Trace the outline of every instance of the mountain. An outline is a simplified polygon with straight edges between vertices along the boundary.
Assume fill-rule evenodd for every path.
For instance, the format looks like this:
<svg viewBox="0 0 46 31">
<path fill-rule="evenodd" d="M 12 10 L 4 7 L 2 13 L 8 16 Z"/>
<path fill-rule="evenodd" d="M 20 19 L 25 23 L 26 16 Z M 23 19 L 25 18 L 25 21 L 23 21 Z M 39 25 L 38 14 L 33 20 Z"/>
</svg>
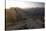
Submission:
<svg viewBox="0 0 46 31">
<path fill-rule="evenodd" d="M 27 9 L 24 9 L 24 10 L 26 14 L 26 15 L 31 16 L 44 16 L 44 12 L 45 14 L 44 10 L 45 12 L 44 8 L 31 8 Z"/>
<path fill-rule="evenodd" d="M 44 28 L 44 10 L 45 12 L 44 8 L 30 8 L 22 9 L 17 7 L 15 8 L 6 9 L 6 21 L 5 19 L 6 23 L 6 30 L 10 30 L 23 29 L 31 29 L 40 28 Z"/>
</svg>

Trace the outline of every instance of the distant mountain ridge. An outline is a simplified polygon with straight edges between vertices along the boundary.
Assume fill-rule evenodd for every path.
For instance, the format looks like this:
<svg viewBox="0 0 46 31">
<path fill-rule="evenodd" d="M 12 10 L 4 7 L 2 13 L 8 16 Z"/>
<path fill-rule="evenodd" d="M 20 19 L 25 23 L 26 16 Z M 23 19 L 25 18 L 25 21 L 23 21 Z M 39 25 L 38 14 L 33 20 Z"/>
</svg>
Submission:
<svg viewBox="0 0 46 31">
<path fill-rule="evenodd" d="M 30 8 L 26 9 L 16 8 L 17 10 L 22 12 L 26 14 L 24 15 L 31 16 L 31 15 L 34 16 L 44 16 L 44 12 L 45 10 L 44 9 L 46 8 Z"/>
</svg>

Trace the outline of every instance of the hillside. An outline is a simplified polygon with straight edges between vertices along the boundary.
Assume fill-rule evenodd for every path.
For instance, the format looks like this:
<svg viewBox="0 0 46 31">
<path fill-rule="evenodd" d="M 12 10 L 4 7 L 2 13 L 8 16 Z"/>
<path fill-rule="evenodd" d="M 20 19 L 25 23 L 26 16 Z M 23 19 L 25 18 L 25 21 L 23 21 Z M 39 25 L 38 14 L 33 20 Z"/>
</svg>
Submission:
<svg viewBox="0 0 46 31">
<path fill-rule="evenodd" d="M 6 9 L 6 28 L 7 30 L 11 30 L 22 29 L 33 29 L 40 28 L 44 28 L 44 8 L 34 8 L 22 9 L 17 7 L 15 8 Z"/>
</svg>

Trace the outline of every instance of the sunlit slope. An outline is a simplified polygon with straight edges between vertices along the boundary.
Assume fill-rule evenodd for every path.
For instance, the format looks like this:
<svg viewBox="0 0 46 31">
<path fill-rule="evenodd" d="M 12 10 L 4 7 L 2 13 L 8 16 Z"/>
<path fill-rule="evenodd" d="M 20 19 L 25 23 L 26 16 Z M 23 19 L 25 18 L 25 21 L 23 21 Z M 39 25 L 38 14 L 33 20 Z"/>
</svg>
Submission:
<svg viewBox="0 0 46 31">
<path fill-rule="evenodd" d="M 21 16 L 22 10 L 21 9 L 19 10 L 15 10 L 17 9 L 13 7 L 9 9 L 6 9 L 6 25 L 10 25 L 15 24 L 22 20 L 22 14 Z"/>
<path fill-rule="evenodd" d="M 6 9 L 6 25 L 9 25 L 15 23 L 16 19 L 16 10 L 15 12 L 14 8 L 9 8 L 11 9 Z"/>
</svg>

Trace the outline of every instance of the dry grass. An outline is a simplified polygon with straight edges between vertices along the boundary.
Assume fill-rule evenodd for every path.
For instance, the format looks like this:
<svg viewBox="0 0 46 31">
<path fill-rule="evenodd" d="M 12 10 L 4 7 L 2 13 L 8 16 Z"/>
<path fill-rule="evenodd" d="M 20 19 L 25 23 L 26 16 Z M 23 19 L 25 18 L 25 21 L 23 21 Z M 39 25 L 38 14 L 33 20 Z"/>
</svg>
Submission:
<svg viewBox="0 0 46 31">
<path fill-rule="evenodd" d="M 14 23 L 15 23 L 16 19 L 16 11 L 12 9 L 13 10 L 9 9 L 6 9 L 6 25 L 10 25 Z"/>
</svg>

